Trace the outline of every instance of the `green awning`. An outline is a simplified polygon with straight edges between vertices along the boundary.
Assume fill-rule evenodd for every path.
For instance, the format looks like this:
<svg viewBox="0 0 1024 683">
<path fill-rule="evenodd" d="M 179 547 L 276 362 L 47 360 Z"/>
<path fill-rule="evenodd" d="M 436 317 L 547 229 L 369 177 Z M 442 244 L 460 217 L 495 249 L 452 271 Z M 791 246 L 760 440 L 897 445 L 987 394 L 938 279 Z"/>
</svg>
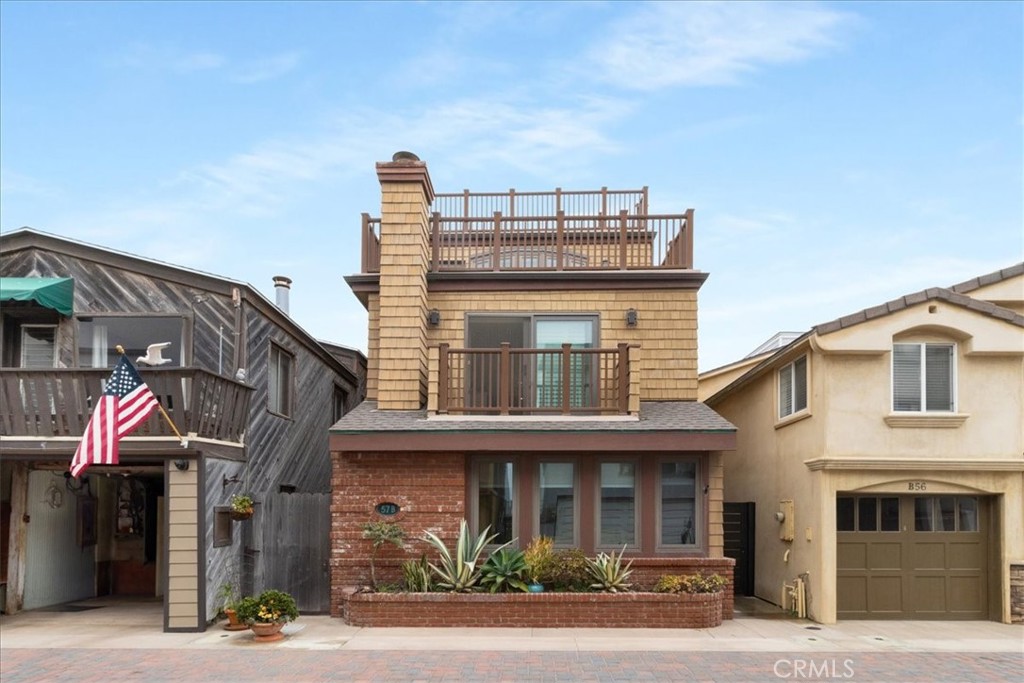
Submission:
<svg viewBox="0 0 1024 683">
<path fill-rule="evenodd" d="M 0 301 L 34 301 L 40 305 L 56 311 L 65 316 L 71 316 L 73 312 L 74 286 L 74 279 L 68 278 L 13 277 L 1 277 L 0 282 Z"/>
</svg>

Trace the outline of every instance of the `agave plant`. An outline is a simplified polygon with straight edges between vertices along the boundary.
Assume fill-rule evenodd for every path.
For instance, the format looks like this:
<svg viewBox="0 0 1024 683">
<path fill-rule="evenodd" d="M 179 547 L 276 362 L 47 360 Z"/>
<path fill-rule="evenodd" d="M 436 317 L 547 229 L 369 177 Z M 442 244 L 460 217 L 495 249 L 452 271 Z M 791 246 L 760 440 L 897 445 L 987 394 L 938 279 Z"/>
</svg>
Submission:
<svg viewBox="0 0 1024 683">
<path fill-rule="evenodd" d="M 527 566 L 523 551 L 512 548 L 503 547 L 491 554 L 481 569 L 481 585 L 489 588 L 492 593 L 514 589 L 525 592 L 529 589 L 523 578 L 527 570 Z"/>
<path fill-rule="evenodd" d="M 613 593 L 623 591 L 628 591 L 632 584 L 625 582 L 632 572 L 631 568 L 632 560 L 623 567 L 622 560 L 626 545 L 617 556 L 613 550 L 610 555 L 602 552 L 594 559 L 587 558 L 587 569 L 594 582 L 590 584 L 591 589 Z"/>
<path fill-rule="evenodd" d="M 436 548 L 440 554 L 440 565 L 429 564 L 431 568 L 440 579 L 436 586 L 456 592 L 471 592 L 481 578 L 481 568 L 478 564 L 480 556 L 485 546 L 495 539 L 498 534 L 489 534 L 490 526 L 486 527 L 475 539 L 471 539 L 467 521 L 462 519 L 454 554 L 450 553 L 444 542 L 431 532 L 425 531 L 425 540 Z M 505 543 L 496 550 L 503 548 L 509 544 Z"/>
</svg>

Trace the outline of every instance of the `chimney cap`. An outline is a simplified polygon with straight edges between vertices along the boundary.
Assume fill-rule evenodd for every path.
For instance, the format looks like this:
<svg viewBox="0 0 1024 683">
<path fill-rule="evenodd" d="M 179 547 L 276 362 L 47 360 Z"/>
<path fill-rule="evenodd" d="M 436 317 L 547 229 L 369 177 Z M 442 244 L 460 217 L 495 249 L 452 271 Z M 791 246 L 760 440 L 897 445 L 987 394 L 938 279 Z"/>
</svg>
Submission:
<svg viewBox="0 0 1024 683">
<path fill-rule="evenodd" d="M 273 277 L 273 282 L 276 287 L 284 287 L 289 288 L 292 282 L 292 279 L 286 276 L 279 275 Z"/>
<path fill-rule="evenodd" d="M 412 152 L 408 151 L 399 151 L 394 153 L 392 159 L 393 162 L 404 161 L 420 161 L 420 159 L 417 155 Z"/>
</svg>

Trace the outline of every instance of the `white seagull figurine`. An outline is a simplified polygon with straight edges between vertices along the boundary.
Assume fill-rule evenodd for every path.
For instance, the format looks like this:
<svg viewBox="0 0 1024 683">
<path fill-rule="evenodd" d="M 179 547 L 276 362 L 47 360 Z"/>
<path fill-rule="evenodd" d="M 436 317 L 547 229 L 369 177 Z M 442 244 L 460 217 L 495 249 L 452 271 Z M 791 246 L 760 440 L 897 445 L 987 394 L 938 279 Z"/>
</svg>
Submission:
<svg viewBox="0 0 1024 683">
<path fill-rule="evenodd" d="M 170 346 L 172 342 L 164 342 L 149 345 L 145 356 L 141 356 L 137 358 L 137 363 L 153 366 L 161 365 L 172 362 L 172 359 L 162 357 L 162 350 Z"/>
</svg>

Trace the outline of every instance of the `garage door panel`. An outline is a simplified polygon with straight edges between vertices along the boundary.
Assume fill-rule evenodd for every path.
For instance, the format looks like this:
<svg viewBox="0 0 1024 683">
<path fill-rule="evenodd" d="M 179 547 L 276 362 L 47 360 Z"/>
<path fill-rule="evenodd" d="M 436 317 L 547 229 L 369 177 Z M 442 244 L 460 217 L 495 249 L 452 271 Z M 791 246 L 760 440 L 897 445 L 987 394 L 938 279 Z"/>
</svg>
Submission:
<svg viewBox="0 0 1024 683">
<path fill-rule="evenodd" d="M 945 574 L 935 575 L 914 574 L 911 584 L 912 602 L 915 613 L 923 614 L 930 613 L 941 613 L 947 611 L 946 590 L 946 578 Z"/>
<path fill-rule="evenodd" d="M 869 611 L 874 615 L 881 616 L 887 613 L 899 613 L 903 611 L 903 578 L 899 575 L 891 576 L 871 576 L 868 581 Z"/>
<path fill-rule="evenodd" d="M 837 548 L 837 568 L 841 570 L 864 570 L 868 568 L 867 561 L 867 543 L 863 542 L 855 542 L 839 541 Z"/>
<path fill-rule="evenodd" d="M 901 569 L 903 565 L 902 554 L 902 544 L 898 542 L 877 542 L 871 544 L 867 547 L 868 563 L 868 568 L 874 570 L 897 570 Z"/>
<path fill-rule="evenodd" d="M 929 569 L 944 570 L 947 568 L 946 557 L 946 544 L 941 542 L 917 542 L 912 544 L 911 548 L 911 568 L 915 570 L 925 570 Z"/>
<path fill-rule="evenodd" d="M 972 613 L 981 614 L 985 605 L 985 582 L 981 576 L 951 576 L 948 581 L 949 605 L 950 611 L 962 613 Z"/>
<path fill-rule="evenodd" d="M 837 611 L 841 613 L 857 613 L 864 615 L 868 613 L 867 596 L 867 576 L 838 576 L 837 581 Z"/>
<path fill-rule="evenodd" d="M 979 541 L 970 541 L 968 542 L 952 542 L 948 544 L 949 550 L 948 567 L 954 570 L 966 570 L 981 571 L 987 560 L 983 544 Z"/>
</svg>

